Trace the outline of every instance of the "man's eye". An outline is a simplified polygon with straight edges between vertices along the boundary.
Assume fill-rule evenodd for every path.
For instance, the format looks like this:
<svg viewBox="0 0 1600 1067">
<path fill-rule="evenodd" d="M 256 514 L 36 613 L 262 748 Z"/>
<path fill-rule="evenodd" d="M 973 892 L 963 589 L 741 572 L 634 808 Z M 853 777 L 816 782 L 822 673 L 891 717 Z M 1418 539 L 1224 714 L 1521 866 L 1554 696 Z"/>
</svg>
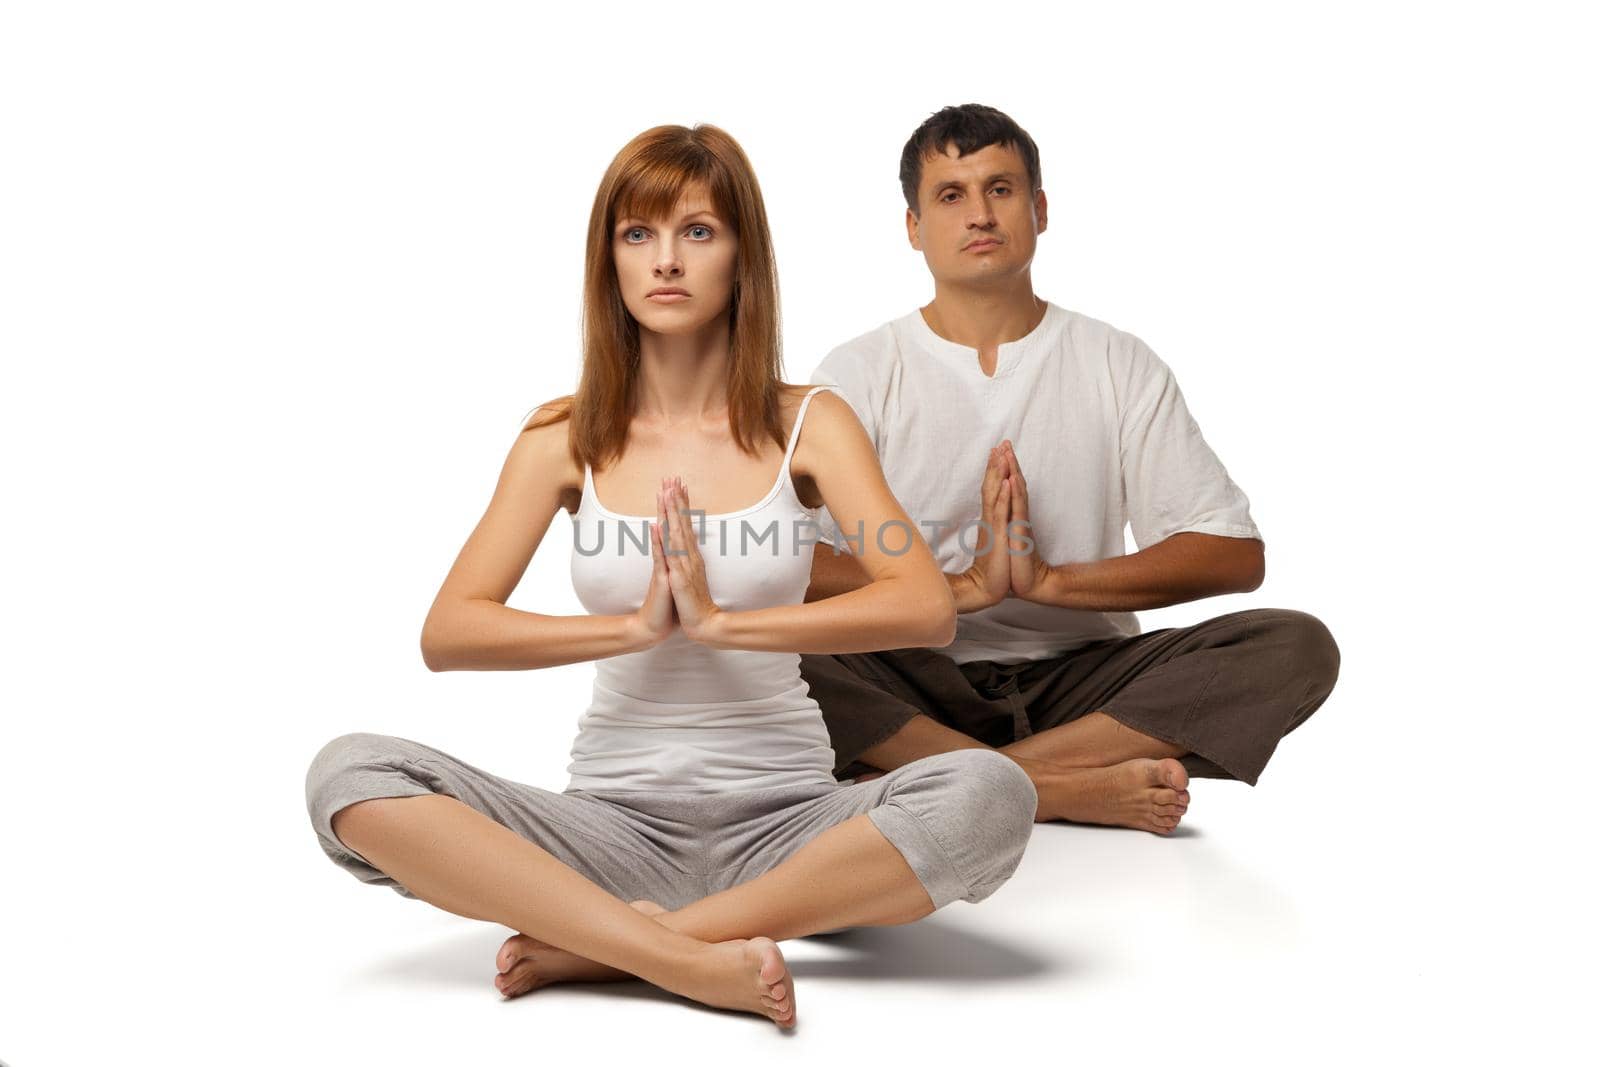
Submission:
<svg viewBox="0 0 1600 1067">
<path fill-rule="evenodd" d="M 994 191 L 1002 194 L 1009 193 L 1009 188 L 1004 186 L 996 186 Z"/>
<path fill-rule="evenodd" d="M 940 199 L 945 202 L 950 202 L 950 198 L 957 196 L 958 194 L 953 191 L 945 193 Z"/>
</svg>

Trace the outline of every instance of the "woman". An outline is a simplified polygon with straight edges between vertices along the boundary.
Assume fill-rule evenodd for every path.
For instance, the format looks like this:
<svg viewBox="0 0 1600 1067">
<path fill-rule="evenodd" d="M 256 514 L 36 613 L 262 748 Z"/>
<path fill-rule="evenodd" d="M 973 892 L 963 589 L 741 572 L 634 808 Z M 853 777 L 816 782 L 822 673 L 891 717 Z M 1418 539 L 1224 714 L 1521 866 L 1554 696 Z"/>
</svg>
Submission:
<svg viewBox="0 0 1600 1067">
<path fill-rule="evenodd" d="M 583 373 L 576 393 L 536 410 L 514 442 L 489 506 L 446 578 L 424 626 L 421 650 L 430 669 L 526 669 L 597 660 L 593 700 L 580 721 L 567 790 L 557 793 L 499 778 L 414 741 L 371 734 L 346 734 L 321 749 L 307 774 L 307 808 L 326 854 L 361 880 L 520 931 L 501 948 L 496 986 L 509 997 L 554 981 L 634 976 L 707 1004 L 763 1014 L 784 1028 L 795 1025 L 794 988 L 776 941 L 843 927 L 911 922 L 956 899 L 982 900 L 1013 873 L 1033 825 L 1037 797 L 1027 775 L 999 752 L 965 749 L 919 761 L 867 782 L 836 783 L 825 724 L 798 673 L 799 654 L 947 644 L 954 634 L 953 601 L 931 554 L 888 489 L 868 438 L 845 401 L 822 388 L 803 391 L 780 382 L 775 269 L 761 193 L 742 150 L 719 128 L 666 126 L 641 133 L 612 161 L 594 201 L 588 235 Z M 573 579 L 588 615 L 559 618 L 505 606 L 559 506 L 574 516 Z M 845 529 L 865 529 L 859 560 L 872 583 L 845 595 L 805 604 L 817 512 L 824 503 Z"/>
</svg>

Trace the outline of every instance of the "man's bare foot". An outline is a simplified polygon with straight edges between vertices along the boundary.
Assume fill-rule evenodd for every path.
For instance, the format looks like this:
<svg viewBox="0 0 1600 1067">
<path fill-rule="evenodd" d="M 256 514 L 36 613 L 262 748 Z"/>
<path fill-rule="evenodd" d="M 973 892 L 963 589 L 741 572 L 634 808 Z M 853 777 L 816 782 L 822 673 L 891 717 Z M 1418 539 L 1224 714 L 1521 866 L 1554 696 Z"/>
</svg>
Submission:
<svg viewBox="0 0 1600 1067">
<path fill-rule="evenodd" d="M 1189 802 L 1187 770 L 1174 758 L 1155 759 L 1137 758 L 1103 768 L 1064 768 L 1057 772 L 1040 772 L 1035 761 L 1028 761 L 1040 799 L 1036 821 L 1064 820 L 1140 829 L 1163 835 L 1172 833 L 1187 810 Z"/>
<path fill-rule="evenodd" d="M 497 953 L 496 962 L 498 973 L 493 980 L 497 989 L 506 998 L 515 997 L 558 982 L 583 982 L 620 981 L 635 978 L 632 974 L 596 962 L 518 933 L 505 941 Z M 663 914 L 668 910 L 650 900 L 631 901 L 630 906 L 649 916 Z"/>
</svg>

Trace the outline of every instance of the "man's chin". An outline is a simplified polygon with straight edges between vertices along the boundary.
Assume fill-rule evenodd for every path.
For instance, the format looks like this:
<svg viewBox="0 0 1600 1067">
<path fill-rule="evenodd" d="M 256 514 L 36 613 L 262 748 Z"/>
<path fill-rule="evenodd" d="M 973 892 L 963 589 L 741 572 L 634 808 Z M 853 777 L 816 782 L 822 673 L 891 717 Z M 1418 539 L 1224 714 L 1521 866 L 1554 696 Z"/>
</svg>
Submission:
<svg viewBox="0 0 1600 1067">
<path fill-rule="evenodd" d="M 944 284 L 966 286 L 979 286 L 1013 281 L 1023 272 L 1013 264 L 999 262 L 967 263 L 960 269 L 936 276 L 936 280 Z"/>
</svg>

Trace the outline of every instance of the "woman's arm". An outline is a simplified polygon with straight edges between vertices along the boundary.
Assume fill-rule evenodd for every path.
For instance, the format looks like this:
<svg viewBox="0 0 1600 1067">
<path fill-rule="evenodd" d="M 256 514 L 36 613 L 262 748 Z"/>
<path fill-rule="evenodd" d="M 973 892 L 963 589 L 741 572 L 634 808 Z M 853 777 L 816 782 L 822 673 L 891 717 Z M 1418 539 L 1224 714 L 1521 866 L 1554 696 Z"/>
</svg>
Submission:
<svg viewBox="0 0 1600 1067">
<path fill-rule="evenodd" d="M 865 530 L 861 553 L 850 560 L 865 575 L 865 584 L 822 600 L 742 611 L 717 611 L 704 642 L 715 647 L 810 653 L 843 653 L 909 647 L 942 647 L 955 638 L 955 608 L 950 587 L 927 544 L 888 487 L 870 439 L 848 403 L 834 393 L 822 392 L 813 397 L 790 465 L 793 473 L 810 477 L 817 486 L 828 509 L 841 528 Z M 833 554 L 824 544 L 816 552 Z M 884 551 L 876 534 L 882 528 Z"/>
<path fill-rule="evenodd" d="M 1005 468 L 997 450 L 992 449 L 980 491 L 980 509 L 983 525 L 979 527 L 974 563 L 963 572 L 945 572 L 944 577 L 951 591 L 958 614 L 980 611 L 999 602 L 1010 594 L 1012 564 L 1004 546 L 995 541 L 990 531 L 1004 531 L 1007 527 L 1009 501 L 1004 490 Z M 870 579 L 849 553 L 833 551 L 832 546 L 819 546 L 814 554 L 810 582 L 806 596 L 807 601 L 821 600 L 862 587 Z"/>
<path fill-rule="evenodd" d="M 565 472 L 572 463 L 566 451 L 567 422 L 556 423 L 522 431 L 512 446 L 487 509 L 452 566 L 426 618 L 421 635 L 422 658 L 430 670 L 523 670 L 598 659 L 645 649 L 659 642 L 671 628 L 648 623 L 646 609 L 626 615 L 550 616 L 511 608 L 504 603 L 518 584 L 559 507 Z"/>
</svg>

